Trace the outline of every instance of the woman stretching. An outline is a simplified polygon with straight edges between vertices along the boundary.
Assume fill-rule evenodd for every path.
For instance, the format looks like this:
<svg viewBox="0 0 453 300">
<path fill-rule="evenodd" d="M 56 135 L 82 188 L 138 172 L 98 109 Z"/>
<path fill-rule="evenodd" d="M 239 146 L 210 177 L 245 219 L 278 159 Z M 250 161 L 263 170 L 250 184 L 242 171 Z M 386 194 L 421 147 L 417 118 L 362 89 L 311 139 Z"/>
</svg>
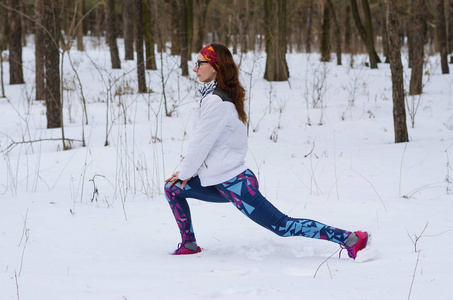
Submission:
<svg viewBox="0 0 453 300">
<path fill-rule="evenodd" d="M 192 226 L 190 210 L 186 198 L 193 198 L 210 202 L 224 203 L 230 202 L 253 221 L 280 236 L 300 236 L 326 240 L 337 243 L 348 252 L 349 257 L 355 259 L 358 252 L 366 247 L 369 235 L 361 231 L 352 232 L 329 226 L 313 220 L 289 217 L 281 212 L 261 195 L 257 179 L 253 172 L 245 166 L 245 157 L 247 153 L 247 134 L 245 125 L 247 118 L 244 108 L 245 92 L 239 80 L 239 71 L 228 48 L 219 44 L 212 44 L 203 48 L 199 53 L 193 70 L 201 82 L 206 83 L 198 90 L 200 98 L 198 108 L 195 112 L 194 132 L 180 170 L 165 181 L 165 193 L 179 228 L 182 240 L 173 255 L 194 254 L 203 251 L 197 244 Z"/>
</svg>

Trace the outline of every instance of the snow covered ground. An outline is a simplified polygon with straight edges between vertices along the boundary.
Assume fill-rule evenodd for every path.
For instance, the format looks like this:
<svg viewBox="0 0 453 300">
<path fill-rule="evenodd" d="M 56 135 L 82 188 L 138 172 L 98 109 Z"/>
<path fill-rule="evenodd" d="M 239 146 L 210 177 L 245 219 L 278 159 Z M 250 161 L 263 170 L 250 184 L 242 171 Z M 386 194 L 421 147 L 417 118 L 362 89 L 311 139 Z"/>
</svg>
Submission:
<svg viewBox="0 0 453 300">
<path fill-rule="evenodd" d="M 250 113 L 248 166 L 259 176 L 261 192 L 287 215 L 313 219 L 348 230 L 367 230 L 373 233 L 372 245 L 354 261 L 344 253 L 338 258 L 338 244 L 306 238 L 281 238 L 251 222 L 231 205 L 206 203 L 195 200 L 190 201 L 197 241 L 205 250 L 194 256 L 170 256 L 180 240 L 177 227 L 162 191 L 163 181 L 176 169 L 191 133 L 191 113 L 196 106 L 195 91 L 197 84 L 195 76 L 185 78 L 179 75 L 179 58 L 166 55 L 157 59 L 158 71 L 147 71 L 148 86 L 154 93 L 138 95 L 127 91 L 137 89 L 135 62 L 122 61 L 122 70 L 111 71 L 108 48 L 95 40 L 87 40 L 87 52 L 71 51 L 71 57 L 79 75 L 87 103 L 88 125 L 84 125 L 79 84 L 66 54 L 64 60 L 65 91 L 64 96 L 65 138 L 81 140 L 84 133 L 87 146 L 75 141 L 71 150 L 63 151 L 61 141 L 44 140 L 61 137 L 61 129 L 46 129 L 45 105 L 34 99 L 34 75 L 33 42 L 24 49 L 25 85 L 9 86 L 8 63 L 4 63 L 7 99 L 0 100 L 0 299 L 128 299 L 418 299 L 451 299 L 453 236 L 452 226 L 453 204 L 453 75 L 440 75 L 439 57 L 431 57 L 426 67 L 424 94 L 420 97 L 408 98 L 409 110 L 419 101 L 413 129 L 408 115 L 409 144 L 394 144 L 390 66 L 381 63 L 376 71 L 364 66 L 366 56 L 355 56 L 352 69 L 349 56 L 343 56 L 343 66 L 336 66 L 335 61 L 322 65 L 317 54 L 287 54 L 291 77 L 289 82 L 267 82 L 263 79 L 265 56 L 259 52 L 235 57 L 241 68 L 241 79 L 248 92 Z M 173 116 L 165 117 L 164 98 Z M 7 149 L 12 143 L 35 140 L 46 141 L 19 144 Z M 411 71 L 405 68 L 406 88 Z M 162 94 L 162 75 L 166 86 L 166 94 Z M 109 147 L 105 146 L 107 132 Z"/>
</svg>

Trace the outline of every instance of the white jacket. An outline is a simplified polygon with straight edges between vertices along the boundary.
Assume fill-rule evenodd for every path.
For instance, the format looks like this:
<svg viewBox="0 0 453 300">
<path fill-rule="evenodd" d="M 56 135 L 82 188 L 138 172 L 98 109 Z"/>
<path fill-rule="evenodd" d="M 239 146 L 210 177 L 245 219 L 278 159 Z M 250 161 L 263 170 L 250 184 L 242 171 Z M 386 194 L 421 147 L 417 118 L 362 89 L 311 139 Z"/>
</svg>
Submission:
<svg viewBox="0 0 453 300">
<path fill-rule="evenodd" d="M 206 96 L 202 101 L 199 107 L 194 113 L 194 130 L 185 156 L 182 162 L 179 174 L 179 179 L 185 180 L 198 175 L 202 186 L 209 186 L 218 184 L 228 180 L 238 175 L 247 169 L 245 165 L 245 157 L 247 153 L 247 133 L 245 124 L 239 119 L 237 111 L 233 103 L 227 101 L 223 101 L 220 97 L 211 93 Z"/>
</svg>

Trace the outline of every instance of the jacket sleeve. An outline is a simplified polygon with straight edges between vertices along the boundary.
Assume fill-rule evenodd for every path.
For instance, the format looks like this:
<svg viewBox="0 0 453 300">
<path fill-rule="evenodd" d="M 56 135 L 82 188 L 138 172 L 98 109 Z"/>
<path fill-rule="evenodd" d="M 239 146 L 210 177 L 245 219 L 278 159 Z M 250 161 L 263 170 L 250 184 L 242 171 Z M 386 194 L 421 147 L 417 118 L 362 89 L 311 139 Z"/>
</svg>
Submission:
<svg viewBox="0 0 453 300">
<path fill-rule="evenodd" d="M 198 170 L 204 162 L 216 141 L 227 124 L 227 115 L 225 112 L 224 102 L 218 96 L 210 95 L 204 99 L 201 108 L 200 117 L 195 127 L 193 136 L 190 140 L 189 146 L 181 166 L 179 177 L 182 180 L 186 180 L 196 175 Z"/>
</svg>

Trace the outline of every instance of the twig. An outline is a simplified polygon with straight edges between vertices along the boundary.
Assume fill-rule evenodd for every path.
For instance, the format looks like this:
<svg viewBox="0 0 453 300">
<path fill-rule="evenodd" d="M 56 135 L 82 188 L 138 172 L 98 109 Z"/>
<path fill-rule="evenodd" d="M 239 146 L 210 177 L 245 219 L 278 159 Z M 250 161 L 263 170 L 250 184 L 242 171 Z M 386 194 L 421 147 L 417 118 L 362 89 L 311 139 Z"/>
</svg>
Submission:
<svg viewBox="0 0 453 300">
<path fill-rule="evenodd" d="M 15 279 L 16 283 L 17 297 L 18 300 L 20 299 L 19 294 L 19 287 L 18 280 L 17 276 L 18 278 L 16 271 L 15 272 Z"/>
<path fill-rule="evenodd" d="M 402 175 L 403 161 L 405 154 L 408 143 L 405 143 L 405 148 L 404 146 L 403 154 L 401 159 L 400 168 L 399 185 L 399 194 L 401 198 L 401 187 Z"/>
<path fill-rule="evenodd" d="M 384 202 L 377 191 L 372 183 L 366 178 L 357 171 L 353 169 L 351 169 L 355 172 L 361 177 L 369 183 L 373 189 L 380 200 L 383 206 L 385 211 L 387 212 L 387 210 Z"/>
<path fill-rule="evenodd" d="M 34 143 L 46 141 L 61 141 L 61 138 L 44 138 L 46 139 L 33 140 L 17 142 L 14 142 L 14 141 L 3 150 L 0 151 L 2 153 L 7 153 L 11 151 L 12 149 L 18 145 L 23 144 Z M 66 141 L 75 142 L 84 142 L 81 140 L 75 139 L 71 139 L 65 138 Z"/>
<path fill-rule="evenodd" d="M 322 265 L 325 263 L 341 249 L 338 249 L 333 253 L 320 264 L 316 270 L 315 275 L 314 273 L 314 278 L 316 277 L 317 273 Z M 330 272 L 330 269 L 329 270 Z"/>
</svg>

